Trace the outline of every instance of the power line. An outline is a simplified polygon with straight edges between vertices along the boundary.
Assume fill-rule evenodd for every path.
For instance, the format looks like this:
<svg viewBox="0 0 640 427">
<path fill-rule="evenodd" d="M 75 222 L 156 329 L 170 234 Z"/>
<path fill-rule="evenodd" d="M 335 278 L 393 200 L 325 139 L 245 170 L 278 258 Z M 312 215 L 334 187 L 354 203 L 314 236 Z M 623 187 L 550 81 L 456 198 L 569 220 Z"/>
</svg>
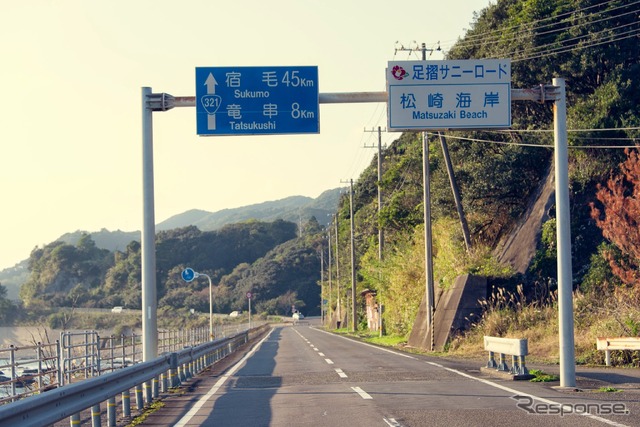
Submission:
<svg viewBox="0 0 640 427">
<path fill-rule="evenodd" d="M 500 145 L 519 146 L 527 147 L 544 148 L 554 148 L 554 145 L 544 144 L 520 143 L 516 142 L 498 141 L 489 140 L 473 138 L 454 136 L 447 134 L 447 138 L 473 142 L 487 143 L 492 144 Z M 625 145 L 621 146 L 615 145 L 607 146 L 603 145 L 599 145 L 581 146 L 572 145 L 567 148 L 574 149 L 609 149 L 632 148 L 639 148 L 640 145 Z"/>
<path fill-rule="evenodd" d="M 531 31 L 536 31 L 542 29 L 566 23 L 570 21 L 564 19 L 557 21 L 559 18 L 575 16 L 579 13 L 614 2 L 610 0 L 608 2 L 579 9 L 572 10 L 566 13 L 528 22 L 523 24 L 504 27 L 499 29 L 476 34 L 467 34 L 464 39 L 457 42 L 453 42 L 450 46 L 463 47 L 473 46 L 476 44 L 475 39 L 480 39 L 485 45 L 497 41 L 506 41 L 515 40 L 518 36 L 525 35 L 529 35 Z M 640 0 L 637 0 L 632 3 L 603 10 L 586 15 L 582 18 L 591 18 L 601 14 L 608 13 L 640 3 Z M 621 16 L 638 11 L 636 10 L 630 12 L 612 17 L 603 18 L 599 20 L 575 25 L 568 27 L 572 29 L 584 25 Z M 504 32 L 513 29 L 517 30 L 511 38 L 504 39 Z M 564 27 L 557 30 L 543 32 L 537 34 L 547 34 L 568 29 Z M 551 21 L 549 20 L 557 20 L 548 24 L 537 26 L 534 25 L 541 22 Z"/>
<path fill-rule="evenodd" d="M 638 36 L 640 33 L 636 32 L 636 33 L 628 36 L 610 40 L 599 42 L 601 43 L 593 43 L 586 45 L 580 46 L 576 46 L 568 49 L 547 53 L 537 55 L 524 58 L 520 58 L 511 62 L 516 62 L 524 60 L 536 59 L 553 55 L 563 53 L 581 50 L 587 48 L 598 46 L 611 43 Z"/>
<path fill-rule="evenodd" d="M 584 8 L 574 9 L 564 13 L 535 20 L 522 24 L 509 26 L 498 30 L 487 31 L 482 33 L 465 36 L 465 39 L 469 39 L 480 38 L 485 39 L 491 36 L 500 37 L 504 30 L 519 29 L 528 29 L 527 26 L 532 26 L 539 23 L 555 20 L 573 15 L 579 12 L 583 12 L 594 8 L 604 6 L 616 0 L 609 0 L 606 2 L 590 6 Z M 530 29 L 545 28 L 549 26 L 557 25 L 558 22 L 551 22 L 553 23 L 542 25 L 537 27 L 533 27 Z M 627 7 L 636 3 L 640 3 L 640 1 L 636 1 L 628 5 L 624 5 L 623 7 Z M 614 10 L 620 7 L 616 7 L 616 8 L 604 10 L 607 11 Z M 605 12 L 603 10 L 599 13 Z"/>
<path fill-rule="evenodd" d="M 533 47 L 529 56 L 512 59 L 513 62 L 539 58 L 614 42 L 631 38 L 640 35 L 640 31 L 632 30 L 621 32 L 621 28 L 631 25 L 637 25 L 639 21 L 635 21 L 612 29 L 607 29 L 594 33 L 589 33 L 584 35 Z M 530 32 L 556 25 L 564 24 L 569 21 L 564 20 L 552 24 L 548 24 L 536 27 L 532 27 L 528 24 L 503 28 L 494 31 L 471 35 L 466 35 L 464 40 L 459 41 L 454 45 L 459 48 L 478 46 L 478 44 L 474 39 L 480 38 L 481 35 L 498 34 L 494 37 L 486 36 L 481 38 L 483 45 L 501 42 L 507 42 L 515 40 L 520 36 L 531 36 Z M 542 32 L 534 35 L 545 35 L 563 31 L 567 32 L 585 25 L 591 25 L 595 23 L 622 17 L 639 12 L 638 8 L 620 14 L 598 18 L 605 13 L 610 13 L 617 10 L 630 7 L 640 3 L 640 0 L 636 0 L 632 3 L 604 10 L 581 17 L 584 22 L 568 26 L 564 26 L 558 29 Z M 607 37 L 602 37 L 580 45 L 579 40 L 600 35 L 607 32 L 614 32 Z M 520 28 L 512 37 L 506 39 L 502 38 L 503 30 Z M 612 1 L 569 12 L 564 15 L 575 15 L 576 12 L 583 11 L 610 3 Z M 523 50 L 516 50 L 505 56 L 513 56 L 527 53 Z M 551 52 L 545 52 L 537 54 L 533 52 L 555 46 Z M 549 19 L 557 19 L 560 15 L 551 18 L 547 18 L 533 22 L 543 22 Z M 568 41 L 576 41 L 575 44 L 567 45 Z M 498 41 L 495 37 L 501 37 Z"/>
<path fill-rule="evenodd" d="M 589 33 L 578 36 L 557 41 L 543 45 L 533 47 L 533 50 L 540 50 L 550 48 L 557 46 L 555 49 L 560 49 L 565 48 L 569 46 L 568 42 L 579 41 L 590 37 L 594 37 L 602 35 L 611 35 L 611 29 L 606 29 L 596 32 Z M 632 22 L 617 27 L 613 30 L 619 30 L 625 27 L 634 25 L 638 25 L 638 22 Z M 514 56 L 518 54 L 526 52 L 526 50 L 517 50 L 512 52 L 509 56 Z M 614 35 L 622 35 L 627 34 L 632 31 L 628 31 L 626 32 L 621 32 Z"/>
<path fill-rule="evenodd" d="M 590 132 L 613 131 L 621 131 L 640 130 L 640 127 L 624 127 L 620 128 L 602 128 L 580 129 L 568 129 L 567 132 Z M 485 132 L 506 133 L 511 133 L 515 132 L 522 133 L 553 132 L 553 129 L 513 129 L 511 130 L 488 130 Z"/>
</svg>

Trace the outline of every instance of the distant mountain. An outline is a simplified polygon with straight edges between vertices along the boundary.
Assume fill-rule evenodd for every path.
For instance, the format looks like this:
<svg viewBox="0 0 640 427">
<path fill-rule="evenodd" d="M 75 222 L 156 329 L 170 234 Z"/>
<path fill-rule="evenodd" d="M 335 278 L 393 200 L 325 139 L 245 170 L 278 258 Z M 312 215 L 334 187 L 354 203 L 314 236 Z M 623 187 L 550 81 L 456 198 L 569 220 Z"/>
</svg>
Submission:
<svg viewBox="0 0 640 427">
<path fill-rule="evenodd" d="M 314 216 L 321 225 L 326 226 L 330 221 L 330 215 L 336 211 L 342 189 L 339 188 L 323 192 L 317 199 L 303 196 L 293 196 L 282 199 L 231 209 L 225 209 L 213 213 L 201 210 L 190 210 L 172 217 L 156 225 L 156 231 L 168 230 L 193 225 L 204 231 L 213 231 L 219 229 L 227 224 L 243 222 L 250 219 L 268 222 L 280 219 L 298 224 Z"/>
<path fill-rule="evenodd" d="M 28 278 L 29 273 L 28 268 L 28 260 L 24 260 L 11 267 L 10 267 L 0 271 L 0 283 L 7 289 L 7 298 L 16 301 L 19 299 L 19 293 L 20 287 Z"/>
<path fill-rule="evenodd" d="M 252 219 L 260 221 L 269 222 L 280 219 L 298 224 L 305 222 L 313 216 L 323 226 L 327 226 L 337 209 L 341 193 L 345 189 L 337 188 L 324 192 L 315 199 L 303 196 L 292 196 L 279 200 L 260 203 L 232 209 L 226 209 L 212 213 L 206 211 L 193 209 L 174 216 L 156 225 L 156 231 L 164 231 L 194 225 L 202 231 L 212 231 L 217 230 L 228 224 L 243 222 Z M 131 241 L 140 241 L 140 231 L 134 231 L 128 232 L 119 230 L 111 231 L 104 228 L 97 232 L 90 232 L 79 230 L 62 235 L 56 240 L 76 245 L 83 234 L 89 234 L 98 248 L 114 251 L 124 251 Z M 24 260 L 12 267 L 0 271 L 0 283 L 7 288 L 9 298 L 17 300 L 20 287 L 28 278 L 28 260 Z"/>
<path fill-rule="evenodd" d="M 131 241 L 140 241 L 140 232 L 138 231 L 127 232 L 119 230 L 111 231 L 104 228 L 97 232 L 89 232 L 80 230 L 70 233 L 66 233 L 59 237 L 56 241 L 61 241 L 75 246 L 84 234 L 89 234 L 98 248 L 105 249 L 112 251 L 118 250 L 123 252 Z"/>
</svg>

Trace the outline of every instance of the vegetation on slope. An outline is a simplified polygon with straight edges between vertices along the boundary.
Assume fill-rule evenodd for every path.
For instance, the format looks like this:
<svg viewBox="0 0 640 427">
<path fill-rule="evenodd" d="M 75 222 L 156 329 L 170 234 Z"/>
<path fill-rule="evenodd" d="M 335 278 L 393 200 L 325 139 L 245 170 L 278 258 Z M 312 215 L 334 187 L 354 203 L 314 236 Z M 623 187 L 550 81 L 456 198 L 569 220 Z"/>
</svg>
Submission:
<svg viewBox="0 0 640 427">
<path fill-rule="evenodd" d="M 619 1 L 557 0 L 501 0 L 480 12 L 466 35 L 447 53 L 450 59 L 512 57 L 512 88 L 530 88 L 551 83 L 554 76 L 567 79 L 569 128 L 582 131 L 570 132 L 570 156 L 572 247 L 574 286 L 576 292 L 577 340 L 584 349 L 595 349 L 594 333 L 637 335 L 638 309 L 629 303 L 626 311 L 618 303 L 638 300 L 633 286 L 623 287 L 611 268 L 610 257 L 627 256 L 610 236 L 605 239 L 591 214 L 591 203 L 597 203 L 598 184 L 605 182 L 610 173 L 617 174 L 618 164 L 626 158 L 622 149 L 600 147 L 632 145 L 640 136 L 639 100 L 633 93 L 639 85 L 638 6 Z M 472 235 L 474 251 L 466 255 L 438 137 L 430 133 L 432 221 L 434 225 L 435 282 L 445 288 L 461 272 L 486 274 L 490 284 L 514 302 L 504 305 L 488 299 L 485 320 L 479 323 L 471 334 L 487 332 L 503 335 L 530 334 L 532 325 L 543 325 L 556 339 L 554 294 L 557 288 L 554 208 L 549 211 L 551 219 L 543 226 L 542 239 L 529 270 L 523 275 L 511 275 L 507 267 L 497 265 L 489 254 L 500 238 L 512 230 L 516 220 L 523 214 L 552 159 L 552 104 L 513 103 L 513 131 L 449 132 L 445 135 Z M 357 183 L 354 202 L 358 255 L 359 289 L 379 290 L 386 308 L 385 317 L 387 332 L 404 335 L 411 327 L 424 288 L 422 226 L 422 174 L 421 143 L 418 134 L 405 133 L 383 153 L 383 206 L 379 220 L 377 216 L 375 161 Z M 349 212 L 346 198 L 338 214 L 342 247 L 347 247 Z M 384 228 L 386 243 L 383 261 L 378 260 L 375 234 L 378 226 Z M 510 324 L 508 329 L 490 326 L 497 315 Z M 623 194 L 633 194 L 628 187 Z"/>
</svg>

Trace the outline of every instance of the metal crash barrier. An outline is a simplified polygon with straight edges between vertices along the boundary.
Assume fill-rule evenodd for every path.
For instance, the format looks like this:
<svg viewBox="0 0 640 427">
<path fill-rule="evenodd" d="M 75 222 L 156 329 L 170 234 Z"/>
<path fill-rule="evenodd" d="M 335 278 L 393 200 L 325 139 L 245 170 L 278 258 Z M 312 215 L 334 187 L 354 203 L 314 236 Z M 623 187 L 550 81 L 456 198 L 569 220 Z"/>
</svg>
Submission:
<svg viewBox="0 0 640 427">
<path fill-rule="evenodd" d="M 510 373 L 517 376 L 522 376 L 529 375 L 529 371 L 526 367 L 525 361 L 525 357 L 528 353 L 528 343 L 527 339 L 515 339 L 484 336 L 484 346 L 485 350 L 489 351 L 489 360 L 487 364 L 487 368 L 493 368 L 498 371 Z M 506 359 L 506 355 L 512 355 L 512 368 L 508 367 Z M 495 353 L 499 354 L 499 361 L 495 362 Z"/>
<path fill-rule="evenodd" d="M 102 426 L 100 405 L 107 402 L 107 426 L 116 426 L 115 397 L 122 392 L 123 416 L 130 416 L 130 390 L 135 389 L 138 409 L 142 409 L 145 403 L 150 404 L 154 399 L 159 397 L 159 383 L 163 392 L 175 387 L 228 355 L 242 345 L 248 342 L 250 338 L 263 332 L 269 327 L 265 325 L 255 329 L 239 333 L 234 336 L 216 340 L 203 344 L 164 354 L 153 360 L 144 362 L 75 383 L 65 385 L 43 393 L 0 406 L 0 426 L 40 427 L 52 424 L 69 417 L 72 425 L 80 425 L 80 411 L 91 408 L 92 426 Z M 143 396 L 147 399 L 143 403 Z M 143 390 L 147 391 L 144 396 Z"/>
<path fill-rule="evenodd" d="M 606 366 L 611 366 L 611 350 L 618 350 L 622 351 L 625 350 L 636 351 L 640 350 L 640 337 L 598 337 L 596 342 L 597 350 L 605 350 L 605 360 Z"/>
</svg>

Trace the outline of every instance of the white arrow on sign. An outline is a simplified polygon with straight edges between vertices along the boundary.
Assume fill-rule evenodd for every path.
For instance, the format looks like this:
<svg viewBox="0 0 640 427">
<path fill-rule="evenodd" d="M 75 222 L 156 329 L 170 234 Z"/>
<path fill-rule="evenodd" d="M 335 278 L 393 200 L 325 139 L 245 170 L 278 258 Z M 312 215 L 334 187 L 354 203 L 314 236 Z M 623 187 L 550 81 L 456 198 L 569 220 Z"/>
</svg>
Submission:
<svg viewBox="0 0 640 427">
<path fill-rule="evenodd" d="M 214 110 L 207 109 L 208 115 L 208 120 L 207 124 L 208 126 L 208 130 L 216 130 L 216 112 L 220 104 L 220 99 L 218 95 L 213 97 L 207 97 L 216 101 Z M 207 95 L 215 95 L 216 87 L 218 83 L 212 73 L 209 73 L 209 75 L 205 82 L 205 86 L 207 86 Z"/>
</svg>

